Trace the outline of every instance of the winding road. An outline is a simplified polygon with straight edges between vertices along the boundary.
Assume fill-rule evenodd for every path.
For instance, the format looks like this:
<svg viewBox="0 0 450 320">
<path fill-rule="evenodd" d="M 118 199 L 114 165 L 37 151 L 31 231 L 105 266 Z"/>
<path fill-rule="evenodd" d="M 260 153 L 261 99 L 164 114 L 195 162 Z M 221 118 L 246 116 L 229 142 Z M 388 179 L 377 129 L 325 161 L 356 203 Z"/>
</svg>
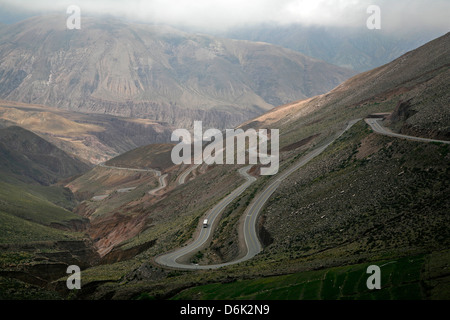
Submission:
<svg viewBox="0 0 450 320">
<path fill-rule="evenodd" d="M 188 168 L 179 176 L 177 180 L 179 185 L 184 184 L 186 181 L 187 176 L 193 171 L 198 168 L 199 164 L 194 164 L 196 165 L 192 165 Z"/>
<path fill-rule="evenodd" d="M 152 195 L 156 195 L 157 193 L 158 192 L 163 189 L 167 186 L 166 179 L 168 175 L 167 174 L 161 175 L 161 172 L 159 171 L 157 171 L 157 176 L 159 176 L 159 182 L 160 186 L 156 188 L 149 191 L 148 193 Z"/>
<path fill-rule="evenodd" d="M 140 172 L 152 172 L 156 174 L 154 175 L 158 175 L 158 171 L 160 175 L 160 173 L 158 170 L 152 169 L 142 169 L 130 168 L 111 166 L 106 165 L 103 163 L 99 163 L 98 166 L 111 169 L 122 170 Z"/>
<path fill-rule="evenodd" d="M 251 165 L 239 169 L 239 172 L 247 181 L 234 190 L 224 198 L 207 213 L 204 219 L 208 219 L 208 223 L 209 227 L 205 228 L 201 227 L 199 234 L 195 240 L 184 247 L 164 255 L 159 256 L 154 260 L 159 264 L 170 267 L 188 269 L 209 269 L 222 267 L 236 262 L 232 262 L 216 265 L 203 266 L 190 264 L 183 264 L 176 261 L 185 256 L 201 249 L 208 241 L 212 235 L 214 223 L 226 207 L 252 184 L 256 179 L 256 178 L 248 174 L 248 170 L 253 166 Z"/>
<path fill-rule="evenodd" d="M 154 260 L 159 264 L 168 267 L 180 269 L 214 269 L 242 262 L 251 259 L 260 252 L 262 248 L 257 235 L 256 226 L 257 219 L 260 212 L 266 202 L 284 179 L 317 156 L 322 152 L 345 132 L 362 119 L 357 119 L 349 122 L 346 129 L 326 144 L 314 150 L 302 158 L 292 166 L 275 176 L 276 178 L 260 193 L 256 196 L 247 208 L 245 212 L 245 220 L 243 226 L 243 235 L 247 251 L 246 255 L 236 260 L 220 264 L 210 265 L 187 264 L 176 261 L 185 256 L 191 254 L 201 249 L 207 242 L 213 231 L 213 227 L 202 228 L 194 241 L 186 246 L 166 254 L 158 256 Z M 257 179 L 249 176 L 247 172 L 253 166 L 250 165 L 243 168 L 239 169 L 239 173 L 248 179 L 245 183 L 236 189 L 215 206 L 208 214 L 205 218 L 209 220 L 211 226 L 214 226 L 214 222 L 219 215 L 225 208 L 230 203 L 238 196 L 252 183 Z"/>
<path fill-rule="evenodd" d="M 365 121 L 375 132 L 388 136 L 405 139 L 422 142 L 434 142 L 441 143 L 450 144 L 450 141 L 432 139 L 417 137 L 411 136 L 395 133 L 386 128 L 379 123 L 380 119 L 378 118 L 366 118 Z"/>
<path fill-rule="evenodd" d="M 155 174 L 155 176 L 159 177 L 159 183 L 160 185 L 156 188 L 149 191 L 148 193 L 152 195 L 156 195 L 157 192 L 161 190 L 167 186 L 166 182 L 167 174 L 165 174 L 161 176 L 161 172 L 159 170 L 153 169 L 142 169 L 130 168 L 111 166 L 105 165 L 105 163 L 101 163 L 97 165 L 100 167 L 117 170 L 123 170 L 137 172 L 151 172 Z M 93 196 L 91 200 L 96 201 L 100 201 L 108 197 L 109 195 L 110 194 L 105 194 L 103 195 Z M 124 188 L 116 190 L 117 192 L 122 193 L 131 191 L 135 189 L 137 187 L 127 187 L 129 188 Z"/>
<path fill-rule="evenodd" d="M 255 197 L 247 208 L 244 214 L 245 218 L 242 231 L 243 236 L 247 250 L 246 255 L 236 260 L 220 264 L 210 265 L 201 265 L 185 263 L 179 260 L 188 255 L 191 255 L 200 250 L 207 244 L 211 237 L 215 227 L 215 223 L 225 208 L 251 185 L 257 179 L 247 173 L 253 165 L 249 165 L 238 170 L 239 174 L 246 179 L 245 183 L 234 190 L 224 198 L 208 212 L 204 218 L 209 220 L 209 226 L 205 228 L 199 225 L 200 229 L 196 238 L 190 243 L 182 247 L 168 253 L 160 255 L 155 258 L 155 262 L 163 266 L 180 269 L 214 269 L 242 262 L 252 258 L 262 251 L 262 247 L 258 238 L 256 227 L 258 216 L 267 201 L 276 190 L 284 179 L 319 155 L 333 143 L 337 139 L 348 130 L 356 123 L 363 119 L 356 119 L 349 122 L 344 130 L 325 144 L 313 150 L 286 169 L 275 175 L 270 183 L 259 193 Z M 436 142 L 450 144 L 450 141 L 446 141 L 416 137 L 398 134 L 391 131 L 382 126 L 379 122 L 380 118 L 366 118 L 365 122 L 377 133 L 392 137 L 406 139 L 423 142 Z M 112 167 L 101 164 L 100 166 L 116 169 L 124 170 L 143 171 L 153 171 L 159 178 L 160 186 L 148 192 L 154 195 L 166 186 L 166 182 L 167 174 L 161 176 L 161 172 L 154 170 L 124 168 Z M 200 166 L 196 164 L 187 168 L 177 179 L 179 185 L 184 184 L 187 178 L 191 172 Z"/>
</svg>

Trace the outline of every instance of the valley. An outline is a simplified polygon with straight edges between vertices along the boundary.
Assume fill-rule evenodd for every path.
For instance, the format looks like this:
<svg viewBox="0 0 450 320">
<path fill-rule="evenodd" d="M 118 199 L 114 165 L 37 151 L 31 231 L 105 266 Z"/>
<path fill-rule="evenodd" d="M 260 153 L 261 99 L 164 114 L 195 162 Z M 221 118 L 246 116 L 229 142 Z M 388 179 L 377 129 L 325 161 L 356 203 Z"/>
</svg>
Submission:
<svg viewBox="0 0 450 320">
<path fill-rule="evenodd" d="M 165 299 L 449 299 L 450 203 L 448 199 L 450 176 L 450 32 L 381 66 L 358 74 L 274 45 L 187 33 L 168 27 L 97 21 L 89 17 L 82 21 L 88 32 L 75 35 L 55 26 L 58 16 L 31 18 L 12 27 L 0 27 L 0 99 L 0 138 L 0 299 L 130 300 Z M 204 121 L 205 127 L 279 130 L 279 171 L 273 175 L 262 175 L 263 164 L 175 164 L 170 154 L 176 145 L 169 139 L 176 128 L 192 129 L 193 120 Z M 382 290 L 370 291 L 365 284 L 367 266 L 375 264 L 382 267 Z M 81 266 L 82 290 L 70 291 L 66 285 L 66 267 L 72 264 Z M 27 48 L 32 45 L 40 49 L 33 53 Z"/>
</svg>

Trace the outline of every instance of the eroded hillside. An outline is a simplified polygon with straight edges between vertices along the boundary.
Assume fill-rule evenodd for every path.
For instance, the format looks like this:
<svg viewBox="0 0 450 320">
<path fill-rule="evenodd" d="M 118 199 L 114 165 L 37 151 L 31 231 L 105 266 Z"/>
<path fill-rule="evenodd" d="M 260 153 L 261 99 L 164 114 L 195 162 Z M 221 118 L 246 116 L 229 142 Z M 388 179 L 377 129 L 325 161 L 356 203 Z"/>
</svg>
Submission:
<svg viewBox="0 0 450 320">
<path fill-rule="evenodd" d="M 277 46 L 267 44 L 217 38 L 205 35 L 187 33 L 168 27 L 131 24 L 116 20 L 105 20 L 83 17 L 83 28 L 79 30 L 66 30 L 65 16 L 45 16 L 32 18 L 3 29 L 0 34 L 0 98 L 29 103 L 37 103 L 65 109 L 163 121 L 178 127 L 191 127 L 194 120 L 202 120 L 205 124 L 221 129 L 237 125 L 243 121 L 261 114 L 277 105 L 327 92 L 355 73 L 351 70 L 335 66 Z"/>
</svg>

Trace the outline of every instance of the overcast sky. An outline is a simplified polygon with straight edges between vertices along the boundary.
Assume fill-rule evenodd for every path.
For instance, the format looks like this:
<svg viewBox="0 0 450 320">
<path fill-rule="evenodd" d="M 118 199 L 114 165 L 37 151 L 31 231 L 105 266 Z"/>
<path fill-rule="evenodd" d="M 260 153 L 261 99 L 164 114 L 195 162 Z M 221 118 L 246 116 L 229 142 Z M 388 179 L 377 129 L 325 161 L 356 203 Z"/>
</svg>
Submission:
<svg viewBox="0 0 450 320">
<path fill-rule="evenodd" d="M 10 23 L 19 18 L 50 12 L 60 12 L 64 14 L 68 5 L 78 5 L 81 9 L 81 13 L 94 14 L 105 14 L 140 22 L 146 22 L 172 25 L 182 27 L 188 27 L 205 31 L 221 31 L 234 27 L 251 26 L 267 22 L 280 24 L 299 23 L 304 25 L 358 27 L 364 28 L 368 17 L 367 8 L 373 4 L 378 5 L 381 10 L 382 29 L 392 32 L 426 28 L 445 32 L 450 30 L 449 14 L 450 10 L 450 0 L 58 0 L 0 0 L 0 21 Z"/>
</svg>

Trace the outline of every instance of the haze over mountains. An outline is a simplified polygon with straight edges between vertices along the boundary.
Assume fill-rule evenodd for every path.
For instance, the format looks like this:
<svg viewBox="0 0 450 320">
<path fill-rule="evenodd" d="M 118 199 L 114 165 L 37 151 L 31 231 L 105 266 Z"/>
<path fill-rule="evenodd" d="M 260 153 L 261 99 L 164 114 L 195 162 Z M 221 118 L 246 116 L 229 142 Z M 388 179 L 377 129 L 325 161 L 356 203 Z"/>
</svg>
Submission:
<svg viewBox="0 0 450 320">
<path fill-rule="evenodd" d="M 101 299 L 231 298 L 242 299 L 428 299 L 449 297 L 450 220 L 448 195 L 450 188 L 450 144 L 439 142 L 418 142 L 379 133 L 363 119 L 376 116 L 390 130 L 412 136 L 450 140 L 450 32 L 384 65 L 351 77 L 353 72 L 274 45 L 185 33 L 172 28 L 130 24 L 116 20 L 82 19 L 82 30 L 66 30 L 64 16 L 35 17 L 11 26 L 0 26 L 0 99 L 0 129 L 0 298 Z M 243 176 L 243 165 L 175 165 L 170 158 L 173 145 L 166 142 L 174 126 L 190 127 L 193 120 L 204 120 L 205 126 L 280 129 L 280 169 L 275 176 L 259 176 L 260 164 L 254 166 Z M 212 231 L 205 243 L 180 258 L 178 262 L 205 267 L 246 257 L 247 240 L 261 244 L 262 250 L 248 260 L 213 270 L 172 270 L 156 259 L 177 249 L 190 250 L 188 243 L 196 243 L 199 230 Z M 370 291 L 366 284 L 368 264 L 382 267 L 383 289 Z M 70 291 L 66 285 L 68 264 L 82 267 L 82 290 Z M 366 57 L 351 45 L 347 51 L 355 54 L 346 61 L 358 69 L 381 60 Z M 391 45 L 379 48 L 384 59 L 399 52 Z M 201 221 L 213 211 L 219 215 L 205 230 Z M 254 223 L 244 227 L 253 213 Z M 244 183 L 250 182 L 242 192 L 237 193 Z M 346 56 L 342 50 L 336 57 Z"/>
<path fill-rule="evenodd" d="M 346 67 L 361 72 L 366 71 L 383 65 L 443 34 L 444 32 L 426 30 L 408 31 L 391 34 L 383 28 L 379 30 L 369 30 L 365 28 L 326 27 L 318 26 L 304 26 L 296 24 L 285 26 L 266 24 L 255 27 L 241 28 L 224 32 L 223 36 L 235 39 L 244 39 L 252 41 L 261 41 L 278 45 L 291 49 L 338 66 Z"/>
<path fill-rule="evenodd" d="M 0 34 L 0 98 L 73 110 L 133 117 L 148 118 L 182 127 L 191 127 L 194 120 L 203 120 L 205 124 L 219 128 L 229 127 L 260 114 L 278 105 L 326 92 L 354 74 L 354 71 L 338 67 L 274 45 L 216 38 L 211 36 L 185 33 L 169 27 L 164 27 L 129 24 L 116 20 L 82 19 L 82 28 L 78 30 L 67 30 L 65 16 L 46 16 L 31 18 L 19 23 L 3 28 Z"/>
<path fill-rule="evenodd" d="M 448 145 L 414 142 L 382 136 L 373 132 L 362 119 L 372 113 L 392 112 L 391 129 L 401 130 L 416 129 L 404 133 L 448 139 L 449 125 L 448 85 L 450 76 L 448 51 L 450 38 L 447 34 L 383 66 L 355 76 L 328 93 L 275 108 L 266 114 L 242 124 L 243 128 L 280 128 L 281 172 L 328 141 L 344 128 L 349 120 L 360 119 L 353 128 L 325 150 L 318 158 L 296 171 L 283 181 L 263 208 L 256 229 L 264 248 L 262 253 L 235 268 L 231 267 L 207 273 L 216 280 L 218 293 L 222 290 L 221 283 L 229 279 L 256 278 L 280 274 L 348 266 L 352 271 L 360 262 L 382 260 L 393 265 L 406 256 L 418 268 L 440 270 L 432 273 L 425 272 L 405 283 L 388 282 L 383 292 L 391 297 L 408 296 L 405 292 L 422 297 L 445 296 L 445 284 L 438 279 L 448 279 L 448 272 L 440 268 L 448 259 L 448 190 Z M 177 180 L 188 167 L 184 166 L 163 167 L 160 162 L 169 158 L 170 145 L 151 145 L 133 150 L 107 162 L 112 166 L 124 167 L 130 165 L 130 169 L 116 170 L 112 167 L 97 167 L 67 184 L 82 201 L 75 211 L 90 220 L 89 232 L 104 265 L 89 269 L 91 284 L 97 288 L 89 297 L 124 296 L 128 298 L 141 294 L 143 289 L 134 285 L 142 283 L 149 294 L 173 295 L 170 291 L 180 287 L 158 264 L 147 265 L 158 255 L 180 247 L 195 236 L 196 228 L 208 210 L 241 184 L 243 179 L 237 173 L 238 166 L 200 166 L 191 171 L 183 185 Z M 264 193 L 264 187 L 277 179 L 276 175 L 268 180 L 259 179 L 225 209 L 208 245 L 188 260 L 193 263 L 212 264 L 232 260 L 242 254 L 242 236 L 239 221 L 256 195 Z M 167 186 L 156 196 L 148 193 L 158 186 L 156 176 L 149 172 L 136 172 L 132 168 L 160 168 L 167 176 Z M 194 287 L 207 282 L 203 273 L 180 273 L 175 279 Z M 347 289 L 337 297 L 352 297 L 355 289 Z M 106 277 L 111 282 L 104 286 L 94 280 Z M 94 195 L 106 195 L 100 200 L 92 200 Z M 128 192 L 118 192 L 122 188 L 134 188 Z M 133 278 L 127 285 L 120 281 Z M 119 264 L 124 271 L 117 271 Z M 257 167 L 252 173 L 258 175 Z"/>
<path fill-rule="evenodd" d="M 383 110 L 395 111 L 398 130 L 409 134 L 437 138 L 448 139 L 450 134 L 449 83 L 449 71 L 450 57 L 448 53 L 449 49 L 450 33 L 448 33 L 412 51 L 407 53 L 387 64 L 366 72 L 361 73 L 346 81 L 328 93 L 275 108 L 264 115 L 244 123 L 242 127 L 294 127 L 302 136 L 308 132 L 305 127 L 311 121 L 320 121 L 327 130 L 334 131 L 330 127 L 326 128 L 325 123 L 330 126 L 340 126 L 351 113 L 354 117 L 365 116 L 372 111 L 372 108 Z"/>
</svg>

